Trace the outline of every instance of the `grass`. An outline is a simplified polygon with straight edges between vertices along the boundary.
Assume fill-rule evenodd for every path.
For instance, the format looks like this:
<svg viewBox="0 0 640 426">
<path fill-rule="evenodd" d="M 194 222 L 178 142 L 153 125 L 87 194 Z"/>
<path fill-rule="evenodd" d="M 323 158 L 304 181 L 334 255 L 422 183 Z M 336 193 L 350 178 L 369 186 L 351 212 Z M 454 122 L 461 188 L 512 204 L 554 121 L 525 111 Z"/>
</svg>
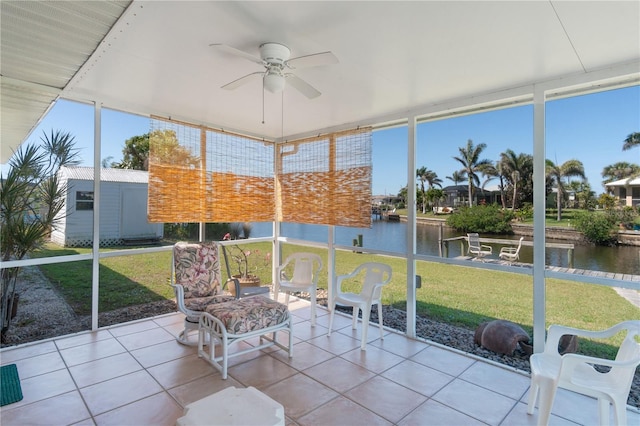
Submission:
<svg viewBox="0 0 640 426">
<path fill-rule="evenodd" d="M 532 336 L 533 285 L 531 276 L 429 262 L 417 261 L 417 273 L 422 276 L 422 286 L 416 293 L 418 315 L 474 330 L 482 322 L 495 319 L 505 319 L 519 324 Z M 171 252 L 165 252 L 125 257 L 104 258 L 100 264 L 99 310 L 106 311 L 175 297 L 169 283 Z M 610 287 L 553 279 L 548 279 L 546 289 L 546 302 L 547 322 L 587 329 L 603 329 L 621 321 L 640 318 L 640 310 L 621 297 Z M 91 312 L 91 265 L 90 261 L 39 266 L 47 277 L 57 286 L 75 311 L 82 316 Z M 336 274 L 346 274 L 365 261 L 377 261 L 388 263 L 393 269 L 392 282 L 383 290 L 383 303 L 404 310 L 406 306 L 406 259 L 373 255 L 339 250 L 336 254 Z M 327 250 L 283 244 L 283 260 L 288 254 L 302 250 L 317 253 L 322 257 L 324 265 L 318 284 L 320 288 L 327 288 Z M 610 357 L 615 353 L 612 345 L 619 342 L 620 338 L 604 343 L 583 341 L 581 352 L 593 355 Z M 37 255 L 42 257 L 64 254 L 87 253 L 89 249 L 62 249 L 52 245 Z M 271 267 L 260 267 L 255 271 L 264 284 L 271 282 Z M 271 242 L 244 244 L 243 248 L 258 249 L 263 253 L 271 251 Z M 356 283 L 346 283 L 348 289 L 355 289 Z"/>
</svg>

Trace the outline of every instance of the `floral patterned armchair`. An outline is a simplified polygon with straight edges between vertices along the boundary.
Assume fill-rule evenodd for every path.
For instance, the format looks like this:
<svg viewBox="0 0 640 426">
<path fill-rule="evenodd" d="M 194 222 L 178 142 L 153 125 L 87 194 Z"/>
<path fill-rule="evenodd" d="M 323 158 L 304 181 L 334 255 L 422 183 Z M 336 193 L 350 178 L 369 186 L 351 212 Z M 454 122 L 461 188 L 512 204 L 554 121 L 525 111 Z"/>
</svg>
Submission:
<svg viewBox="0 0 640 426">
<path fill-rule="evenodd" d="M 171 280 L 171 284 L 175 293 L 178 310 L 186 315 L 185 320 L 185 328 L 177 336 L 178 342 L 188 345 L 196 345 L 196 340 L 190 341 L 187 335 L 192 331 L 197 331 L 200 315 L 209 305 L 235 300 L 234 296 L 223 293 L 223 287 L 221 283 L 220 262 L 218 246 L 216 242 L 191 243 L 185 242 L 179 242 L 174 245 Z M 230 279 L 227 283 L 234 283 L 239 290 L 239 283 Z M 237 290 L 235 294 L 241 294 Z"/>
</svg>

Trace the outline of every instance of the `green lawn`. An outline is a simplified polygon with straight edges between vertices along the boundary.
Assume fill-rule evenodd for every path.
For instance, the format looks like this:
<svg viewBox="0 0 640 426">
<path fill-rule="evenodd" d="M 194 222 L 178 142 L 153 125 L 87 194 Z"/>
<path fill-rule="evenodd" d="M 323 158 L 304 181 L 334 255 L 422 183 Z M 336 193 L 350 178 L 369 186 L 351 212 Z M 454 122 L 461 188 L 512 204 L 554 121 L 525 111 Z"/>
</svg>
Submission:
<svg viewBox="0 0 640 426">
<path fill-rule="evenodd" d="M 474 329 L 482 322 L 493 319 L 505 319 L 518 323 L 532 335 L 532 277 L 525 275 L 419 261 L 417 265 L 417 273 L 422 276 L 422 286 L 416 293 L 418 314 L 439 321 Z M 102 259 L 100 266 L 99 310 L 104 311 L 166 299 L 173 299 L 173 292 L 169 284 L 171 253 L 166 252 Z M 610 287 L 551 279 L 547 281 L 547 322 L 589 329 L 602 329 L 621 321 L 640 318 L 640 310 L 621 297 Z M 91 261 L 83 261 L 63 264 L 44 265 L 40 267 L 48 278 L 55 283 L 76 312 L 82 316 L 91 312 Z M 383 290 L 383 302 L 404 310 L 406 303 L 406 260 L 399 258 L 371 255 L 340 250 L 336 255 L 336 274 L 351 272 L 360 263 L 373 260 L 388 263 L 393 269 L 392 282 Z M 318 253 L 323 259 L 324 267 L 319 282 L 319 288 L 327 288 L 327 250 L 284 244 L 283 256 L 301 250 Z M 42 257 L 62 254 L 85 253 L 90 249 L 61 249 L 52 245 L 37 255 Z M 581 346 L 588 354 L 610 354 L 614 350 L 607 345 L 595 345 L 587 342 Z M 246 248 L 257 249 L 263 254 L 271 250 L 271 242 L 242 245 Z M 271 282 L 271 267 L 261 267 L 256 271 L 264 283 Z"/>
</svg>

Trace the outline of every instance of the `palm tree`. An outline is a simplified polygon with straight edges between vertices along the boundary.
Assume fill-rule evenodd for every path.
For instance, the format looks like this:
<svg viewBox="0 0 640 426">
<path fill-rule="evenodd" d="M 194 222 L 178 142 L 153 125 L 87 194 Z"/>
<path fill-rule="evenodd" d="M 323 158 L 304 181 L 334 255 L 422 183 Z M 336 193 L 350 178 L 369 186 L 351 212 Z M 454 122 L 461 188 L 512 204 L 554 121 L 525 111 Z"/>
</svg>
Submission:
<svg viewBox="0 0 640 426">
<path fill-rule="evenodd" d="M 1 179 L 0 194 L 0 253 L 3 261 L 19 260 L 42 246 L 63 209 L 65 196 L 68 189 L 59 181 L 57 174 L 60 167 L 78 164 L 78 151 L 74 147 L 74 137 L 68 133 L 52 132 L 49 136 L 45 131 L 40 146 L 31 143 L 19 149 L 13 156 L 9 163 L 9 170 L 6 177 Z M 5 268 L 0 271 L 0 310 L 1 338 L 3 342 L 11 320 L 11 313 L 15 300 L 15 289 L 19 268 Z"/>
<path fill-rule="evenodd" d="M 601 174 L 603 178 L 603 184 L 635 176 L 640 174 L 640 167 L 636 164 L 625 162 L 618 162 L 611 165 L 605 166 Z"/>
<path fill-rule="evenodd" d="M 463 171 L 455 171 L 450 175 L 452 176 L 446 176 L 446 179 L 453 181 L 454 185 L 458 186 L 457 185 L 465 180 L 466 180 L 466 173 Z"/>
<path fill-rule="evenodd" d="M 430 170 L 423 166 L 416 171 L 416 177 L 420 179 L 422 198 L 422 213 L 424 214 L 426 211 L 426 202 L 427 200 L 425 188 L 425 181 L 427 184 L 429 189 L 435 186 L 441 187 L 442 180 L 438 177 L 436 172 Z"/>
<path fill-rule="evenodd" d="M 504 175 L 513 188 L 512 201 L 512 209 L 515 210 L 518 199 L 519 184 L 524 175 L 524 171 L 528 161 L 530 161 L 530 155 L 521 153 L 521 154 L 516 155 L 514 151 L 510 149 L 505 150 L 501 155 L 500 163 L 502 167 Z"/>
<path fill-rule="evenodd" d="M 557 220 L 561 221 L 562 216 L 561 211 L 562 201 L 566 192 L 565 185 L 563 181 L 564 178 L 575 177 L 579 177 L 586 180 L 583 164 L 578 160 L 572 159 L 567 161 L 561 165 L 554 164 L 551 160 L 547 159 L 546 162 L 546 175 L 557 188 Z"/>
<path fill-rule="evenodd" d="M 486 143 L 481 143 L 476 146 L 474 145 L 472 140 L 470 138 L 467 143 L 466 147 L 459 147 L 460 156 L 454 156 L 453 158 L 462 164 L 463 168 L 462 171 L 467 175 L 468 183 L 468 188 L 469 206 L 473 206 L 473 189 L 481 184 L 477 173 L 482 172 L 487 166 L 491 165 L 491 161 L 487 159 L 479 159 L 481 153 L 486 147 Z"/>
<path fill-rule="evenodd" d="M 630 134 L 629 134 L 625 140 L 623 145 L 622 150 L 628 150 L 635 146 L 640 146 L 640 132 L 634 132 Z"/>
</svg>

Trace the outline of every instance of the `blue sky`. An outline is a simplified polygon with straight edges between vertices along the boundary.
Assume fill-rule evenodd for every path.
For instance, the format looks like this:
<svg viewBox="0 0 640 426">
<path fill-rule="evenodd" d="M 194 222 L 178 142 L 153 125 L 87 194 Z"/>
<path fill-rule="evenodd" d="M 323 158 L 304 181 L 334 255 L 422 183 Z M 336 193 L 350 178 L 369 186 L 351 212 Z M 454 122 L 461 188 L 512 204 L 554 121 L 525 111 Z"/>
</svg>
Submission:
<svg viewBox="0 0 640 426">
<path fill-rule="evenodd" d="M 623 140 L 631 133 L 640 131 L 640 86 L 546 102 L 546 157 L 558 164 L 575 158 L 583 162 L 588 180 L 596 194 L 602 193 L 601 174 L 603 167 L 621 161 L 640 164 L 640 148 L 622 151 Z M 416 168 L 423 166 L 436 172 L 445 186 L 453 184 L 447 177 L 461 166 L 453 157 L 459 155 L 458 148 L 466 145 L 469 138 L 476 144 L 483 143 L 487 145 L 481 157 L 494 161 L 508 148 L 517 153 L 533 153 L 533 106 L 527 105 L 505 110 L 495 111 L 419 124 Z M 373 194 L 396 194 L 407 183 L 407 128 L 401 127 L 373 132 Z M 82 158 L 82 165 L 91 166 L 93 162 L 93 106 L 61 100 L 57 102 L 31 135 L 29 141 L 38 142 L 43 131 L 60 130 L 67 131 L 74 135 Z M 100 158 L 113 157 L 113 161 L 120 161 L 125 140 L 133 136 L 145 134 L 149 131 L 149 118 L 102 109 L 102 150 Z"/>
</svg>

